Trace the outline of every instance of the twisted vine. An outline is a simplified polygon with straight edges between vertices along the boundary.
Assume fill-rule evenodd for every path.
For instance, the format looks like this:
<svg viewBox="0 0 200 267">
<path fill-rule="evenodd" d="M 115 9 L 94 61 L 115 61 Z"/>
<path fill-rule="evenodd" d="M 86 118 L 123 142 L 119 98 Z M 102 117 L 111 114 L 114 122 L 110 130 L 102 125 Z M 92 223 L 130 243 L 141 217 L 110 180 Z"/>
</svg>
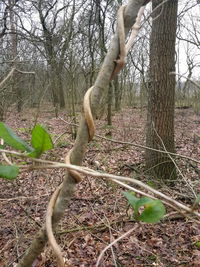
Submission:
<svg viewBox="0 0 200 267">
<path fill-rule="evenodd" d="M 59 267 L 70 266 L 65 263 L 62 257 L 62 253 L 60 248 L 56 241 L 53 233 L 52 220 L 53 211 L 58 197 L 61 189 L 64 183 L 61 183 L 55 191 L 52 196 L 50 200 L 47 208 L 46 221 L 46 230 L 48 239 L 51 246 L 57 259 Z M 119 54 L 118 59 L 115 60 L 116 65 L 111 75 L 110 80 L 112 80 L 121 70 L 125 64 L 125 59 L 129 49 L 126 48 L 125 39 L 124 15 L 124 13 L 126 6 L 124 5 L 119 8 L 117 15 L 117 29 L 119 45 Z M 94 86 L 91 86 L 87 91 L 84 97 L 83 106 L 84 117 L 87 125 L 89 135 L 88 142 L 89 142 L 93 139 L 95 132 L 95 127 L 94 120 L 92 115 L 90 97 Z M 82 176 L 77 171 L 73 170 L 68 170 L 69 174 L 73 177 L 77 184 L 82 180 Z M 71 162 L 70 158 L 74 148 L 72 148 L 68 153 L 65 159 L 65 164 L 70 164 Z M 145 1 L 149 3 L 149 0 Z M 131 39 L 131 45 L 133 42 Z M 139 30 L 139 27 L 136 29 Z"/>
<path fill-rule="evenodd" d="M 121 6 L 120 5 L 117 15 L 117 29 L 119 41 L 119 46 L 120 50 L 119 59 L 115 60 L 116 64 L 115 68 L 112 74 L 111 75 L 110 80 L 112 80 L 121 70 L 124 67 L 125 63 L 126 54 L 125 41 L 125 36 L 124 19 L 124 11 L 126 7 L 125 5 Z"/>
<path fill-rule="evenodd" d="M 53 194 L 50 200 L 47 208 L 46 219 L 46 229 L 49 242 L 52 248 L 57 259 L 58 265 L 60 267 L 71 266 L 65 264 L 62 257 L 62 253 L 59 245 L 58 245 L 54 236 L 52 224 L 52 218 L 54 207 L 55 205 L 61 189 L 63 185 L 63 183 L 61 183 L 57 188 Z M 89 134 L 89 138 L 88 142 L 89 142 L 93 139 L 95 132 L 95 127 L 94 120 L 92 115 L 90 101 L 90 97 L 93 87 L 92 85 L 92 87 L 88 89 L 84 97 L 83 105 L 83 109 L 86 122 L 88 129 Z M 81 174 L 74 170 L 67 170 L 77 183 L 79 183 L 82 179 L 82 178 Z M 65 164 L 70 164 L 70 156 L 73 150 L 73 147 L 68 153 L 65 159 Z"/>
</svg>

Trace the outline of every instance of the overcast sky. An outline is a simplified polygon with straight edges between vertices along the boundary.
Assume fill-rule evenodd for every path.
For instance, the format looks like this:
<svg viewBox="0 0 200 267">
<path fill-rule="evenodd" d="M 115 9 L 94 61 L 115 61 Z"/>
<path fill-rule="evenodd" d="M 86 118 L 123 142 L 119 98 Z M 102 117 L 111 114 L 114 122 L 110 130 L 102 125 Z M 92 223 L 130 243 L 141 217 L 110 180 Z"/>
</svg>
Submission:
<svg viewBox="0 0 200 267">
<path fill-rule="evenodd" d="M 200 28 L 200 22 L 199 18 L 200 10 L 200 4 L 197 4 L 198 0 L 179 0 L 179 15 L 183 18 L 179 19 L 181 24 L 182 24 L 186 27 L 184 28 L 186 29 L 182 28 L 182 33 L 177 35 L 180 35 L 187 40 L 192 40 L 194 39 L 191 37 L 191 33 L 193 35 L 195 31 L 194 26 L 198 32 Z M 193 72 L 193 76 L 197 78 L 199 78 L 200 67 L 200 47 L 194 45 L 188 42 L 184 41 L 180 41 L 176 40 L 178 45 L 178 41 L 180 45 L 179 47 L 180 73 L 183 74 L 188 70 L 187 59 L 187 55 L 189 51 L 189 54 L 190 58 L 196 66 L 195 67 Z M 197 31 L 196 33 L 199 40 L 200 40 L 200 35 Z M 182 16 L 182 11 L 187 11 L 183 17 Z"/>
</svg>

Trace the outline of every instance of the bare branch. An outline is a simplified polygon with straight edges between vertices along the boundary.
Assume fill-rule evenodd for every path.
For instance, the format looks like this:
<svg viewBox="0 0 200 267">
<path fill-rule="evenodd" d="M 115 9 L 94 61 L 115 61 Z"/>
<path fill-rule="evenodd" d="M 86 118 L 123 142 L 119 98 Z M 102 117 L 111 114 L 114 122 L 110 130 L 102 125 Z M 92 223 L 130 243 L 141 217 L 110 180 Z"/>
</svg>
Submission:
<svg viewBox="0 0 200 267">
<path fill-rule="evenodd" d="M 188 80 L 193 84 L 199 89 L 200 89 L 200 85 L 194 81 L 192 79 L 178 73 L 174 72 L 170 72 L 169 74 L 174 75 L 179 75 L 177 76 L 182 77 Z"/>
</svg>

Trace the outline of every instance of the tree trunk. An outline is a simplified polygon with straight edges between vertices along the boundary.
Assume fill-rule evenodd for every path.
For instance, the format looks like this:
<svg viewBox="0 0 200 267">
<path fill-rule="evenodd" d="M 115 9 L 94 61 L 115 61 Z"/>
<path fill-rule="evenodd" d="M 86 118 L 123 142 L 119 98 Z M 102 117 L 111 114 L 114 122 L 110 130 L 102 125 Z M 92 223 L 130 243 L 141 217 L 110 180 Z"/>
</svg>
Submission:
<svg viewBox="0 0 200 267">
<path fill-rule="evenodd" d="M 112 84 L 110 81 L 108 92 L 107 103 L 107 123 L 110 127 L 112 124 L 112 93 L 113 89 Z M 111 134 L 111 131 L 110 132 Z"/>
<path fill-rule="evenodd" d="M 172 0 L 167 2 L 153 13 L 156 19 L 153 20 L 151 37 L 150 42 L 150 80 L 148 88 L 148 104 L 147 127 L 146 146 L 161 150 L 165 149 L 171 152 L 175 152 L 174 135 L 174 120 L 175 88 L 175 76 L 168 73 L 175 71 L 175 45 L 177 21 L 177 14 L 178 0 Z M 158 179 L 166 180 L 174 180 L 176 176 L 175 166 L 169 157 L 165 154 L 149 150 L 146 150 L 146 165 L 147 169 L 151 170 L 151 174 Z M 153 9 L 154 9 L 163 1 L 161 0 L 152 1 Z"/>
<path fill-rule="evenodd" d="M 56 78 L 57 84 L 57 88 L 59 96 L 59 100 L 60 108 L 65 108 L 65 96 L 63 88 L 62 78 L 61 71 L 63 70 L 59 70 L 57 73 Z"/>
<path fill-rule="evenodd" d="M 119 83 L 118 76 L 116 76 L 114 80 L 114 85 L 115 101 L 115 111 L 119 111 L 121 108 L 121 94 L 120 90 L 121 88 L 119 87 Z"/>
<path fill-rule="evenodd" d="M 51 70 L 50 73 L 50 77 L 49 77 L 50 79 L 51 87 L 53 102 L 54 107 L 58 107 L 59 101 L 59 97 L 57 87 L 56 77 L 56 73 L 54 69 L 50 66 Z"/>
<path fill-rule="evenodd" d="M 13 61 L 12 67 L 15 68 L 17 68 L 17 56 L 18 52 L 17 51 L 18 40 L 17 31 L 17 18 L 13 9 L 14 3 L 14 1 L 13 0 L 9 0 L 10 12 L 10 27 L 11 35 L 10 33 L 11 43 L 11 57 Z M 16 97 L 16 103 L 17 111 L 20 112 L 21 112 L 22 108 L 22 94 L 21 87 L 19 83 L 20 78 L 21 78 L 19 74 L 15 71 L 13 74 L 12 81 L 13 79 L 12 86 L 12 90 Z"/>
</svg>

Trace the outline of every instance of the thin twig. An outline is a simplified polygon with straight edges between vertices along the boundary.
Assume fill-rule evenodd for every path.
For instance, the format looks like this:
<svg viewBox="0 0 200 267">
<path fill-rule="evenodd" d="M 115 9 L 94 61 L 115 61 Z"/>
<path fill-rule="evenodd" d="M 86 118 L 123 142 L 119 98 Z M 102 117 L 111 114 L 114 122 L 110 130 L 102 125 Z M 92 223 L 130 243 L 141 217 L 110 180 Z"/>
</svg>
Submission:
<svg viewBox="0 0 200 267">
<path fill-rule="evenodd" d="M 188 80 L 199 89 L 200 89 L 200 85 L 194 81 L 192 79 L 178 73 L 174 72 L 171 72 L 168 74 L 172 75 L 176 75 L 180 77 L 184 78 Z"/>
<path fill-rule="evenodd" d="M 173 158 L 172 158 L 170 154 L 168 154 L 168 156 L 171 160 L 181 176 L 185 182 L 191 190 L 195 198 L 197 198 L 197 196 L 193 188 L 187 180 L 182 173 L 180 169 Z M 156 129 L 155 128 L 154 126 L 154 130 L 162 145 L 165 151 L 167 151 L 166 147 L 161 137 L 158 133 Z"/>
<path fill-rule="evenodd" d="M 4 159 L 8 164 L 9 165 L 13 165 L 13 164 L 8 158 L 5 152 L 3 152 L 2 155 Z M 0 144 L 3 145 L 4 145 L 4 140 L 2 139 L 0 139 Z"/>
<path fill-rule="evenodd" d="M 163 1 L 157 6 L 155 6 L 157 7 L 153 9 L 151 13 L 146 17 L 148 18 L 145 18 L 145 19 L 142 25 L 142 27 L 144 23 L 151 17 L 152 17 L 153 13 L 156 11 L 166 3 L 170 0 L 165 0 Z M 155 20 L 159 17 L 157 16 L 154 18 L 153 19 Z"/>
<path fill-rule="evenodd" d="M 110 223 L 107 217 L 106 218 L 107 222 L 110 236 L 110 241 L 112 241 L 114 239 L 112 233 Z M 113 259 L 114 266 L 117 267 L 118 267 L 116 260 L 116 257 L 114 251 L 113 246 L 111 246 L 111 250 Z"/>
<path fill-rule="evenodd" d="M 8 74 L 0 83 L 0 89 L 8 79 L 13 75 L 14 71 L 16 71 L 22 74 L 31 74 L 35 75 L 35 72 L 32 72 L 22 71 L 18 69 L 14 68 L 12 68 Z"/>
<path fill-rule="evenodd" d="M 132 146 L 136 147 L 153 151 L 166 154 L 170 154 L 170 155 L 185 159 L 193 161 L 199 164 L 200 164 L 200 161 L 196 159 L 186 156 L 176 153 L 174 153 L 167 151 L 157 149 L 142 145 L 135 143 L 130 142 L 122 141 L 117 140 L 108 138 L 100 135 L 95 134 L 96 137 L 103 139 L 107 141 L 116 143 L 121 144 Z M 62 118 L 60 116 L 59 119 L 60 119 L 66 123 L 70 125 L 70 124 L 75 125 L 75 124 L 68 122 Z M 76 125 L 77 127 L 77 124 Z"/>
<path fill-rule="evenodd" d="M 180 210 L 184 210 L 185 212 L 193 214 L 198 217 L 200 218 L 200 214 L 196 211 L 192 211 L 191 208 L 179 202 L 178 202 L 170 197 L 151 187 L 140 181 L 134 178 L 131 178 L 123 176 L 119 176 L 111 174 L 105 173 L 101 173 L 97 171 L 87 168 L 75 165 L 56 162 L 39 159 L 32 159 L 32 160 L 46 164 L 46 163 L 49 165 L 27 166 L 19 166 L 28 169 L 32 169 L 59 168 L 64 168 L 71 169 L 77 171 L 86 175 L 89 175 L 94 177 L 110 179 L 115 181 L 116 180 L 120 181 L 129 182 L 136 185 L 141 187 L 141 188 L 151 192 L 157 196 L 165 200 Z M 11 152 L 6 150 L 0 149 L 0 152 L 7 152 L 5 153 Z M 20 155 L 21 154 L 25 157 L 25 155 L 21 153 L 15 152 L 14 154 Z"/>
<path fill-rule="evenodd" d="M 16 71 L 22 74 L 28 74 L 35 75 L 35 72 L 24 71 L 17 69 L 15 69 Z"/>
<path fill-rule="evenodd" d="M 136 225 L 134 226 L 136 227 L 134 227 L 127 232 L 122 235 L 116 239 L 103 249 L 99 256 L 97 261 L 96 266 L 97 267 L 99 266 L 105 252 L 115 244 L 121 240 L 122 239 L 126 237 L 131 233 L 137 229 L 138 228 L 138 224 Z"/>
<path fill-rule="evenodd" d="M 10 198 L 0 198 L 0 201 L 6 201 L 6 202 L 18 200 L 23 199 L 21 200 L 26 199 L 30 199 L 31 197 L 32 200 L 39 199 L 39 198 L 49 196 L 49 194 L 43 194 L 45 195 L 40 195 L 35 197 L 31 196 L 26 196 L 28 197 L 21 196 Z"/>
<path fill-rule="evenodd" d="M 15 70 L 15 68 L 12 68 L 8 74 L 0 83 L 0 89 L 4 84 L 13 74 Z"/>
</svg>

